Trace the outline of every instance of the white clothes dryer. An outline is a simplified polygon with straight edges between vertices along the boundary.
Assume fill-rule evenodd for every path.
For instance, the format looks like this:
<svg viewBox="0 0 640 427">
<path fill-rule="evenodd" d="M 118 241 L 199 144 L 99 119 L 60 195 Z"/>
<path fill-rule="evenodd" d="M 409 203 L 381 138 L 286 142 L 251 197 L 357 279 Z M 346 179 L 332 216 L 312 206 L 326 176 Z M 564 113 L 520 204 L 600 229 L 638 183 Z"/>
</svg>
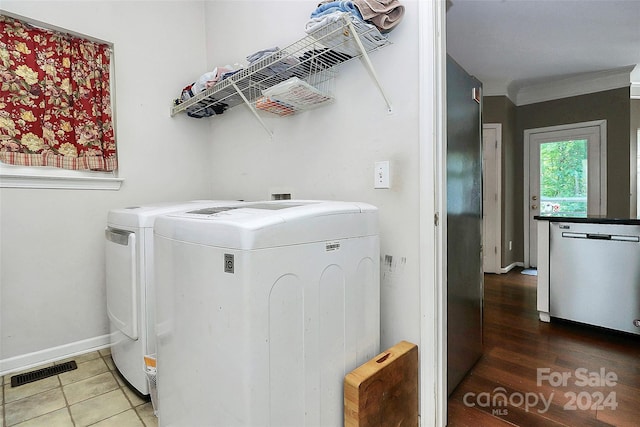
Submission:
<svg viewBox="0 0 640 427">
<path fill-rule="evenodd" d="M 345 374 L 378 354 L 380 343 L 380 313 L 378 213 L 375 207 L 361 203 L 288 200 L 250 203 L 226 211 L 200 210 L 158 217 L 155 226 L 157 301 L 157 356 L 158 414 L 160 426 L 336 426 L 343 424 L 343 379 Z"/>
<path fill-rule="evenodd" d="M 156 216 L 168 213 L 215 206 L 234 205 L 242 202 L 224 201 L 193 201 L 180 203 L 166 203 L 147 206 L 113 209 L 108 214 L 107 226 L 105 230 L 105 256 L 107 311 L 110 325 L 110 341 L 112 358 L 119 372 L 140 394 L 147 395 L 149 391 L 144 370 L 145 366 L 143 356 L 155 353 L 155 302 L 153 280 L 153 227 Z"/>
</svg>

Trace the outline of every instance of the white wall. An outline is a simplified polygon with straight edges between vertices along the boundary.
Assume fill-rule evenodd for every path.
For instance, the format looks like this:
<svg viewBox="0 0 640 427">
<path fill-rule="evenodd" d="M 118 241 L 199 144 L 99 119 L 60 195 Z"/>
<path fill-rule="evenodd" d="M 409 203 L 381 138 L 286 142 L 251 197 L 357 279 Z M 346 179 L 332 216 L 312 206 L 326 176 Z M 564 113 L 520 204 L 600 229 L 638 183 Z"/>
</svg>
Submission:
<svg viewBox="0 0 640 427">
<path fill-rule="evenodd" d="M 419 235 L 419 205 L 418 36 L 417 1 L 404 1 L 406 12 L 404 21 L 388 35 L 393 44 L 371 54 L 370 58 L 393 105 L 393 112 L 389 113 L 383 99 L 363 65 L 357 59 L 340 67 L 334 92 L 335 102 L 331 105 L 284 118 L 260 113 L 273 133 L 271 138 L 245 106 L 238 106 L 211 120 L 209 143 L 211 147 L 212 191 L 215 198 L 269 199 L 271 189 L 291 190 L 294 198 L 350 200 L 372 203 L 380 209 L 382 271 L 381 276 L 381 345 L 386 348 L 403 339 L 420 344 Z M 305 36 L 304 26 L 317 1 L 254 1 L 209 1 L 206 6 L 208 68 L 242 61 L 253 52 L 275 46 L 284 47 Z M 391 163 L 391 190 L 373 189 L 373 162 L 388 159 Z M 392 257 L 392 265 L 384 263 L 386 254 Z"/>
<path fill-rule="evenodd" d="M 1 262 L 0 267 L 0 372 L 107 343 L 108 323 L 106 315 L 103 251 L 103 233 L 107 212 L 110 208 L 170 200 L 185 200 L 210 196 L 211 173 L 206 159 L 210 156 L 210 144 L 207 138 L 209 124 L 183 116 L 169 118 L 170 103 L 195 74 L 205 68 L 205 33 L 202 1 L 148 1 L 144 2 L 104 1 L 19 1 L 3 0 L 2 7 L 6 11 L 115 43 L 115 61 L 117 133 L 119 175 L 126 180 L 119 191 L 75 190 L 0 189 Z"/>
<path fill-rule="evenodd" d="M 270 137 L 244 106 L 235 107 L 219 117 L 198 120 L 182 115 L 169 118 L 169 105 L 183 87 L 214 66 L 242 62 L 249 53 L 276 45 L 283 47 L 304 36 L 304 24 L 317 1 L 242 0 L 166 1 L 45 1 L 3 0 L 2 9 L 115 43 L 117 136 L 121 177 L 126 179 L 121 191 L 0 189 L 0 372 L 107 343 L 102 234 L 109 208 L 167 200 L 206 198 L 266 199 L 272 191 L 291 191 L 296 198 L 338 199 L 368 202 L 380 208 L 382 272 L 381 313 L 382 347 L 388 347 L 403 339 L 420 344 L 422 425 L 443 424 L 446 401 L 446 376 L 436 367 L 442 362 L 445 342 L 434 322 L 442 321 L 442 231 L 433 226 L 434 213 L 443 208 L 443 192 L 438 190 L 442 169 L 441 65 L 433 58 L 443 56 L 444 8 L 435 3 L 403 0 L 407 13 L 402 23 L 389 34 L 392 45 L 371 54 L 371 59 L 392 102 L 391 114 L 362 64 L 357 60 L 341 66 L 336 81 L 334 104 L 287 118 L 263 116 L 274 135 Z M 392 185 L 390 190 L 373 190 L 373 165 L 377 160 L 390 160 Z"/>
</svg>

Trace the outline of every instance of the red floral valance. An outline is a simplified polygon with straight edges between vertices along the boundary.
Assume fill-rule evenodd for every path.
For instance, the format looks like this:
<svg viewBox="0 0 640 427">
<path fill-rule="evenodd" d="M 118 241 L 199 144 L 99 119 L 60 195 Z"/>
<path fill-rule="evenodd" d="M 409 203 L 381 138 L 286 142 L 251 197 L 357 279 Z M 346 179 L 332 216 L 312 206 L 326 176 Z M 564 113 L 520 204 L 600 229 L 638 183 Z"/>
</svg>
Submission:
<svg viewBox="0 0 640 427">
<path fill-rule="evenodd" d="M 33 27 L 21 21 L 0 15 L 0 73 L 2 77 L 2 85 L 0 89 L 0 161 L 10 164 L 28 166 L 49 166 L 78 170 L 114 171 L 117 167 L 116 148 L 113 128 L 110 95 L 110 46 L 60 33 Z"/>
</svg>

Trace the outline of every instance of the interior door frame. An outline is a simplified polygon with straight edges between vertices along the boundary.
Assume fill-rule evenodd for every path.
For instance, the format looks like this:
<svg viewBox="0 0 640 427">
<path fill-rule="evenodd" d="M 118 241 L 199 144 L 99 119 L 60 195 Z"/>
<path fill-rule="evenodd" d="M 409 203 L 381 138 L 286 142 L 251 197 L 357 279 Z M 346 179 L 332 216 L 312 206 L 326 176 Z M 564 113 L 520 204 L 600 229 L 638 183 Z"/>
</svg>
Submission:
<svg viewBox="0 0 640 427">
<path fill-rule="evenodd" d="M 530 170 L 530 140 L 532 135 L 539 133 L 561 131 L 581 128 L 584 127 L 599 127 L 600 133 L 600 207 L 602 215 L 606 215 L 607 203 L 607 121 L 603 119 L 594 121 L 574 123 L 533 129 L 528 129 L 524 131 L 524 141 L 523 182 L 524 186 L 523 193 L 523 217 L 524 247 L 524 267 L 530 267 L 530 253 L 529 246 L 530 242 L 529 219 L 529 198 L 530 184 L 529 180 Z"/>
<path fill-rule="evenodd" d="M 495 190 L 495 198 L 493 198 L 487 203 L 483 203 L 483 253 L 490 249 L 484 244 L 489 233 L 486 233 L 488 221 L 493 222 L 495 232 L 491 237 L 496 256 L 495 263 L 491 269 L 493 271 L 485 270 L 485 272 L 501 274 L 502 246 L 502 154 L 502 123 L 483 123 L 483 158 L 486 147 L 484 145 L 484 133 L 485 129 L 491 129 L 495 130 L 496 136 L 496 142 L 493 151 L 494 155 L 492 164 L 485 168 L 483 164 L 483 188 L 488 181 L 486 177 L 486 170 L 490 168 L 495 168 L 496 172 L 495 185 L 491 190 Z M 496 214 L 489 217 L 485 216 L 486 205 L 493 204 L 495 209 L 490 209 Z M 483 267 L 484 265 L 484 254 L 483 256 Z"/>
</svg>

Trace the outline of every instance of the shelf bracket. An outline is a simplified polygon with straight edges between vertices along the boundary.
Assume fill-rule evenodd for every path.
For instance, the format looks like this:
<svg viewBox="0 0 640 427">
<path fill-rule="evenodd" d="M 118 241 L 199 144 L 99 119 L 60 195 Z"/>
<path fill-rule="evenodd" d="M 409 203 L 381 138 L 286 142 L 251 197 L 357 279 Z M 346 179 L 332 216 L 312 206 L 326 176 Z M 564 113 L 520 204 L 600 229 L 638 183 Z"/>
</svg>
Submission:
<svg viewBox="0 0 640 427">
<path fill-rule="evenodd" d="M 245 96 L 233 80 L 230 80 L 231 84 L 249 108 L 258 121 L 271 137 L 273 136 L 272 132 L 271 131 L 266 125 L 256 110 L 251 103 Z"/>
<path fill-rule="evenodd" d="M 373 66 L 356 30 L 351 20 L 346 20 L 350 31 L 361 53 L 360 59 L 363 64 L 369 73 L 374 82 L 385 101 L 389 112 L 392 112 L 392 108 L 390 100 L 388 97 L 381 84 Z"/>
</svg>

